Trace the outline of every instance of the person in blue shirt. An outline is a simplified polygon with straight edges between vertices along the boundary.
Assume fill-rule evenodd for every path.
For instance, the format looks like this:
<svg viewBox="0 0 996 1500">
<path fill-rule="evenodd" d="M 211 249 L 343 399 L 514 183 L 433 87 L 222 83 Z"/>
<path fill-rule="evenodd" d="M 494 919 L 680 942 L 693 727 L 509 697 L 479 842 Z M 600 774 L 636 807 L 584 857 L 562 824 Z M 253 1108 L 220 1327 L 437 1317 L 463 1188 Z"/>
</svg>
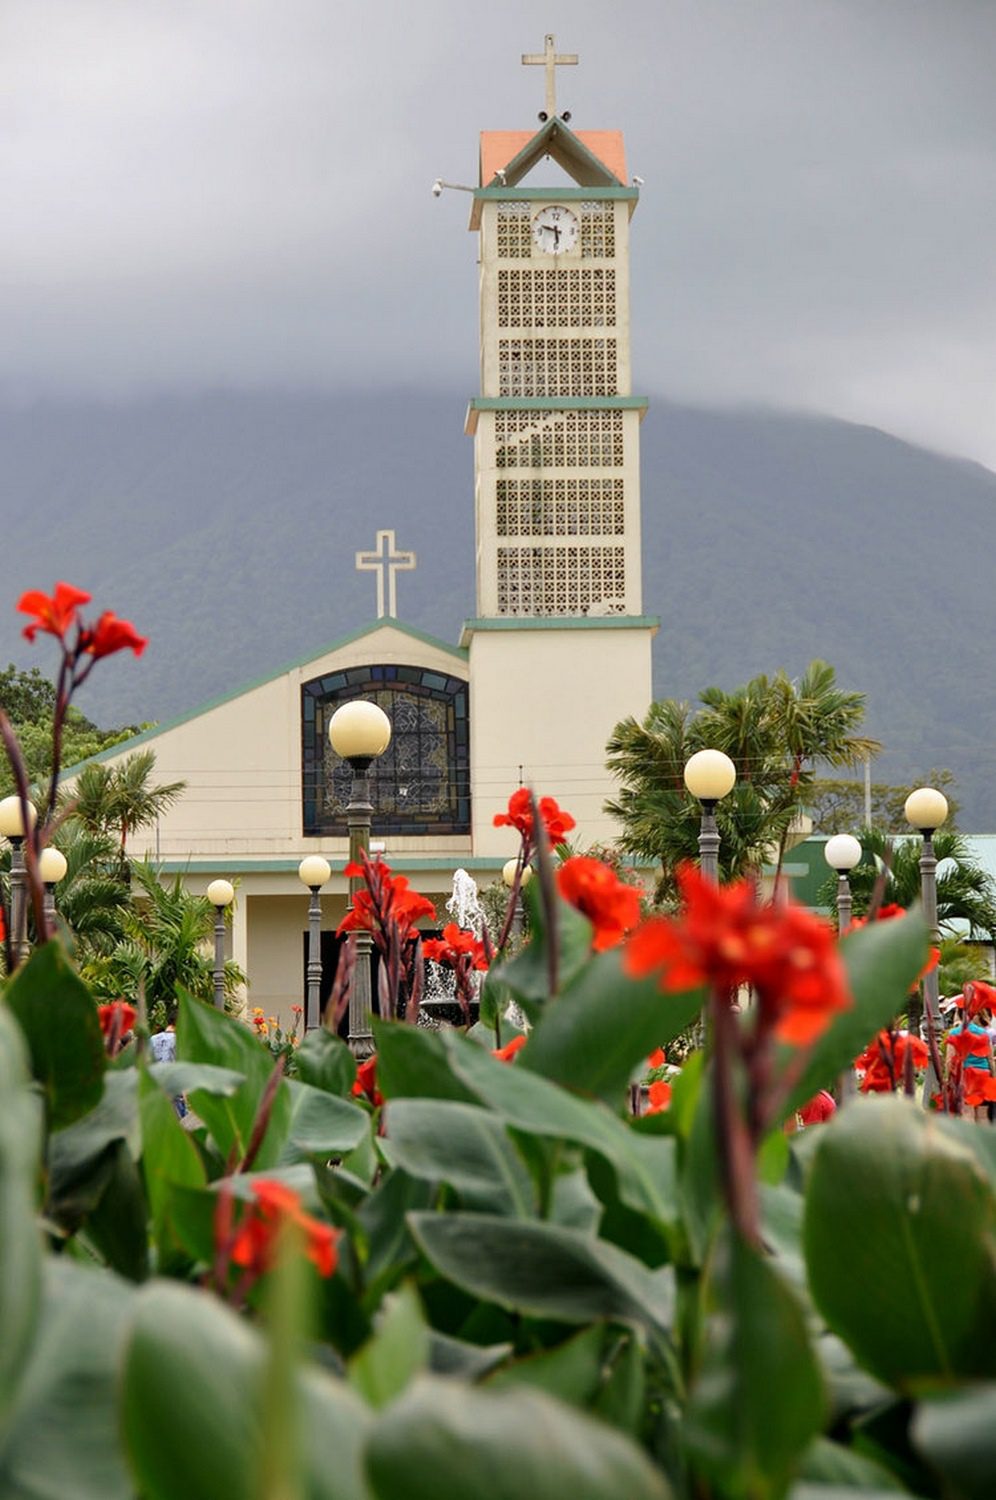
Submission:
<svg viewBox="0 0 996 1500">
<path fill-rule="evenodd" d="M 149 1045 L 153 1061 L 157 1063 L 176 1061 L 176 1041 L 174 1020 L 170 1020 L 165 1030 L 151 1036 Z M 187 1113 L 187 1105 L 181 1094 L 172 1098 L 174 1110 L 181 1120 Z"/>
<path fill-rule="evenodd" d="M 989 1029 L 993 1014 L 990 1002 L 992 986 L 970 982 L 965 985 L 963 997 L 963 1018 L 960 1026 L 954 1027 L 948 1037 L 947 1059 L 948 1069 L 961 1057 L 963 1086 L 966 1107 L 977 1122 L 989 1121 L 990 1117 L 990 1102 L 996 1088 L 990 1080 L 996 1081 L 996 1063 Z M 954 1039 L 966 1036 L 972 1039 L 966 1045 L 968 1050 L 951 1045 Z"/>
</svg>

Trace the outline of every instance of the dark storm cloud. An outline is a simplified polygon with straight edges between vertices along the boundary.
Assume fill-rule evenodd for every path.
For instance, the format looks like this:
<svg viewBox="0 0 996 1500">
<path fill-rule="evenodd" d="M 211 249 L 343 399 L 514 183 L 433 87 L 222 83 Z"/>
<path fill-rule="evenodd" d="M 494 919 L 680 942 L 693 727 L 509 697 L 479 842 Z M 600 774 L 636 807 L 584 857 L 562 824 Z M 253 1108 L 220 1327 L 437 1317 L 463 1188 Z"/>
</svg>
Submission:
<svg viewBox="0 0 996 1500">
<path fill-rule="evenodd" d="M 463 195 L 429 196 L 432 177 L 473 182 L 479 129 L 530 127 L 543 100 L 540 70 L 519 67 L 519 52 L 540 48 L 545 27 L 582 63 L 561 73 L 559 96 L 579 127 L 625 129 L 631 169 L 647 179 L 633 232 L 635 382 L 640 389 L 711 402 L 742 401 L 810 407 L 869 422 L 994 464 L 996 94 L 991 85 L 996 6 L 983 0 L 640 0 L 611 6 L 586 0 L 493 4 L 450 0 L 373 5 L 344 0 L 6 0 L 0 27 L 0 163 L 6 185 L 0 386 L 12 399 L 37 390 L 250 384 L 337 385 L 418 381 L 473 389 L 476 378 L 476 266 Z"/>
</svg>

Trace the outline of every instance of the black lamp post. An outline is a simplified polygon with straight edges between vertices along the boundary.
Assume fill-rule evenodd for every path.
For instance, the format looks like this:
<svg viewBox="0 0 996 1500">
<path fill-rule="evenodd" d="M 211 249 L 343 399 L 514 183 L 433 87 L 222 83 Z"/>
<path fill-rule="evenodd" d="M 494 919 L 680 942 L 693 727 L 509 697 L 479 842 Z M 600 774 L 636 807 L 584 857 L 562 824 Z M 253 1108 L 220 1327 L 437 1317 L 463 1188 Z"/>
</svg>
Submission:
<svg viewBox="0 0 996 1500">
<path fill-rule="evenodd" d="M 939 940 L 936 876 L 937 863 L 933 842 L 934 832 L 945 822 L 949 810 L 947 800 L 939 790 L 923 786 L 911 792 L 904 805 L 904 813 L 907 820 L 922 836 L 922 849 L 920 861 L 921 893 L 924 917 L 928 927 L 930 942 L 936 945 Z M 935 966 L 923 979 L 924 998 L 929 1024 L 936 1031 L 940 1023 L 938 970 Z M 939 1086 L 931 1061 L 928 1065 L 924 1095 L 925 1106 Z"/>
<path fill-rule="evenodd" d="M 301 861 L 298 868 L 299 879 L 310 891 L 308 918 L 308 947 L 305 1027 L 306 1031 L 318 1028 L 321 1024 L 320 1001 L 320 990 L 322 974 L 321 947 L 321 889 L 331 877 L 331 868 L 327 860 L 317 855 L 310 855 Z"/>
<path fill-rule="evenodd" d="M 352 773 L 350 800 L 346 808 L 351 862 L 359 863 L 361 854 L 368 854 L 373 811 L 368 773 L 371 763 L 387 750 L 391 737 L 391 721 L 379 706 L 366 700 L 353 700 L 340 706 L 329 722 L 329 739 L 334 752 L 349 763 Z M 370 934 L 361 931 L 356 934 L 356 963 L 349 1001 L 348 1039 L 354 1054 L 361 1060 L 371 1055 L 373 1048 L 371 1021 L 372 1004 L 371 963 L 372 940 Z M 355 876 L 350 878 L 350 902 L 351 906 L 363 880 Z"/>
<path fill-rule="evenodd" d="M 714 749 L 703 749 L 693 754 L 685 764 L 684 779 L 686 787 L 701 803 L 701 818 L 699 840 L 700 869 L 703 876 L 718 883 L 720 838 L 715 816 L 715 805 L 732 790 L 736 780 L 736 769 L 731 759 L 722 752 Z"/>
<path fill-rule="evenodd" d="M 214 987 L 214 1006 L 219 1009 L 224 1009 L 224 976 L 225 956 L 224 951 L 226 911 L 233 901 L 235 893 L 234 888 L 230 882 L 224 879 L 217 879 L 208 885 L 207 896 L 215 908 L 213 981 Z"/>
<path fill-rule="evenodd" d="M 824 855 L 827 865 L 838 874 L 836 901 L 838 920 L 838 934 L 842 937 L 850 924 L 852 912 L 852 899 L 849 878 L 850 871 L 858 865 L 862 856 L 862 847 L 857 838 L 848 834 L 839 834 L 829 838 L 824 848 Z"/>
<path fill-rule="evenodd" d="M 11 846 L 10 897 L 10 949 L 14 966 L 18 966 L 27 955 L 27 882 L 24 852 L 25 827 L 24 814 L 20 797 L 15 794 L 0 800 L 0 834 L 7 838 Z M 37 815 L 33 805 L 27 803 L 28 823 L 32 828 L 35 824 Z"/>
<path fill-rule="evenodd" d="M 55 901 L 54 896 L 55 886 L 67 874 L 68 864 L 66 858 L 58 849 L 51 845 L 47 845 L 42 851 L 38 863 L 38 871 L 44 887 L 44 907 L 47 921 L 51 932 L 55 916 Z"/>
<path fill-rule="evenodd" d="M 849 878 L 850 871 L 857 866 L 861 859 L 863 851 L 858 839 L 848 834 L 840 834 L 829 838 L 824 848 L 824 857 L 827 865 L 837 873 L 836 903 L 838 924 L 838 937 L 843 937 L 850 925 L 852 913 L 852 897 Z M 849 1067 L 842 1072 L 838 1081 L 839 1098 L 842 1103 L 854 1094 L 855 1086 L 853 1069 Z"/>
</svg>

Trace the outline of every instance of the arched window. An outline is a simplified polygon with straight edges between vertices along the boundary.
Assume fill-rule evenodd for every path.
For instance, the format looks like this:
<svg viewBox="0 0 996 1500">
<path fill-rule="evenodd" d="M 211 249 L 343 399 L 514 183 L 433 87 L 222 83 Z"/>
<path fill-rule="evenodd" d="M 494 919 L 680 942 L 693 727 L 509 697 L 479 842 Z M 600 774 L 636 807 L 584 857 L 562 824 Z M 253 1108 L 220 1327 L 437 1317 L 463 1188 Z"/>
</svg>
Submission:
<svg viewBox="0 0 996 1500">
<path fill-rule="evenodd" d="M 387 752 L 370 766 L 374 834 L 443 835 L 470 832 L 469 737 L 469 684 L 464 680 L 414 666 L 387 664 L 344 669 L 309 681 L 301 688 L 303 832 L 305 836 L 343 836 L 347 833 L 345 811 L 349 796 L 351 773 L 347 764 L 334 754 L 328 740 L 328 722 L 341 703 L 358 698 L 375 701 L 392 721 L 392 740 Z"/>
</svg>

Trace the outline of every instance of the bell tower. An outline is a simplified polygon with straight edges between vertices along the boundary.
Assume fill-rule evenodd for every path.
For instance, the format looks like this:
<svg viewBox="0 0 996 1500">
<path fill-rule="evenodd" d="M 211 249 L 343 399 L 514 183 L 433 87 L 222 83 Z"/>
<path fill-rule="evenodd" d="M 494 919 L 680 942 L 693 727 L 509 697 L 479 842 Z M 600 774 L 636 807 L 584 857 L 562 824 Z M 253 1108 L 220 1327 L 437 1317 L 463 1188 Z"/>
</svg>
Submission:
<svg viewBox="0 0 996 1500">
<path fill-rule="evenodd" d="M 466 429 L 475 437 L 475 507 L 477 554 L 477 618 L 466 623 L 463 644 L 470 646 L 476 722 L 472 725 L 475 849 L 484 852 L 495 842 L 487 829 L 502 800 L 501 776 L 522 779 L 558 797 L 577 817 L 582 841 L 611 837 L 613 828 L 600 809 L 610 790 L 604 767 L 606 738 L 626 714 L 643 715 L 650 700 L 650 644 L 657 622 L 642 615 L 638 430 L 648 402 L 631 394 L 628 233 L 640 190 L 627 179 L 623 138 L 619 131 L 573 131 L 556 106 L 556 67 L 578 62 L 574 55 L 559 56 L 549 35 L 543 53 L 521 59 L 546 68 L 545 104 L 538 131 L 486 131 L 480 139 L 480 176 L 469 224 L 480 236 L 480 395 L 470 402 Z M 543 174 L 551 161 L 561 169 L 549 187 L 525 182 Z"/>
</svg>

